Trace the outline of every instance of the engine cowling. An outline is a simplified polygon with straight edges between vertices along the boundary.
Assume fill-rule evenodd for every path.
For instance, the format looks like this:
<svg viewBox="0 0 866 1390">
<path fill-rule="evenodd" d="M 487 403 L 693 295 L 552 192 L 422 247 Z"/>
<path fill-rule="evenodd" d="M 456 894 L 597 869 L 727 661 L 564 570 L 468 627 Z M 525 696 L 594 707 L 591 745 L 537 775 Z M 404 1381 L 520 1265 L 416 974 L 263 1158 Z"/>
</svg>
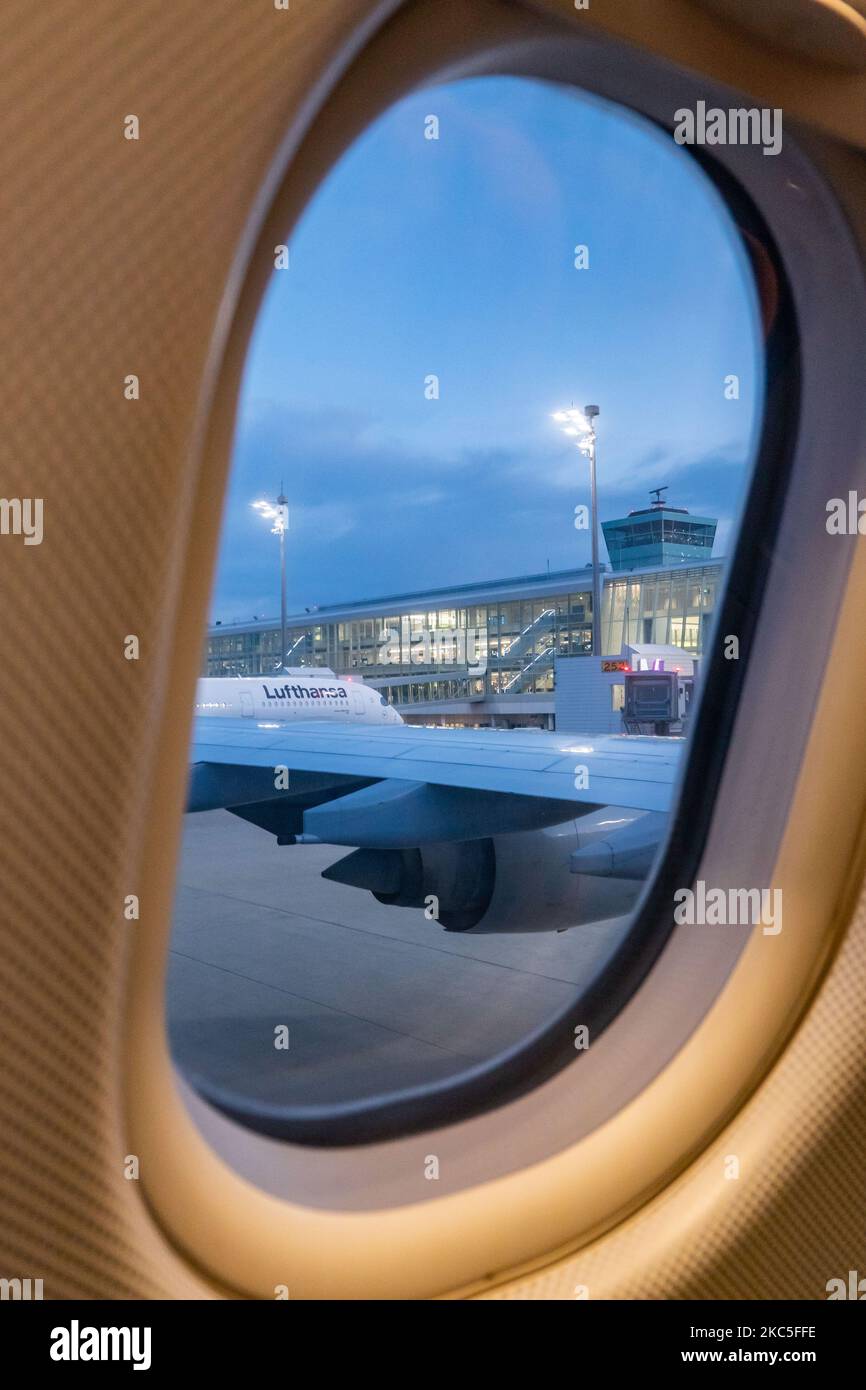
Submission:
<svg viewBox="0 0 866 1390">
<path fill-rule="evenodd" d="M 479 840 L 424 845 L 409 849 L 364 848 L 354 851 L 323 872 L 325 878 L 368 890 L 383 905 L 423 908 L 447 931 L 472 931 L 478 934 L 560 931 L 631 911 L 641 889 L 640 880 L 573 873 L 570 856 L 595 841 L 609 836 L 611 823 L 630 824 L 643 813 L 608 808 L 544 829 L 501 835 Z"/>
</svg>

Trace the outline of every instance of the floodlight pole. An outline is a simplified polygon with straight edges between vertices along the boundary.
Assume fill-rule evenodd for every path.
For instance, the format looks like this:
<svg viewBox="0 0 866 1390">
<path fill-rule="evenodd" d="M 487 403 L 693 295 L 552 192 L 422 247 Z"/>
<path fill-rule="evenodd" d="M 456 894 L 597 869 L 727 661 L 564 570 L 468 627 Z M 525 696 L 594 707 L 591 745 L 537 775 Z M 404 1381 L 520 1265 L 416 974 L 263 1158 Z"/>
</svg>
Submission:
<svg viewBox="0 0 866 1390">
<path fill-rule="evenodd" d="M 257 500 L 250 505 L 263 518 L 272 522 L 271 533 L 279 536 L 280 544 L 281 627 L 281 646 L 279 662 L 275 668 L 279 673 L 286 670 L 287 639 L 287 587 L 286 564 L 286 534 L 289 522 L 288 501 L 281 484 L 280 493 L 275 504 L 264 499 Z"/>
<path fill-rule="evenodd" d="M 601 656 L 601 590 L 599 560 L 598 527 L 598 510 L 596 464 L 596 431 L 594 422 L 600 413 L 598 405 L 587 405 L 584 409 L 584 414 L 591 427 L 587 437 L 587 449 L 590 467 L 591 513 L 592 612 L 592 656 Z"/>
<path fill-rule="evenodd" d="M 279 533 L 280 545 L 281 593 L 281 644 L 280 667 L 282 671 L 286 671 L 287 635 L 287 583 L 286 560 L 287 498 L 281 490 L 277 500 L 281 520 Z"/>
</svg>

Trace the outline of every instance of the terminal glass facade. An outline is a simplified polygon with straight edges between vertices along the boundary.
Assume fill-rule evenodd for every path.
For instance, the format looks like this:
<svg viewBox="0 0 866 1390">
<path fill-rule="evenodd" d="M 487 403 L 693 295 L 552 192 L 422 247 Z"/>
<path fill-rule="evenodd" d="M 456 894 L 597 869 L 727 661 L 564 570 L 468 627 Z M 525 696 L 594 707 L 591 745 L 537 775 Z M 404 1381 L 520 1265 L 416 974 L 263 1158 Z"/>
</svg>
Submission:
<svg viewBox="0 0 866 1390">
<path fill-rule="evenodd" d="M 705 648 L 709 626 L 715 611 L 722 566 L 717 562 L 711 565 L 650 571 L 630 576 L 617 576 L 606 579 L 602 609 L 601 648 L 603 655 L 618 655 L 626 644 L 654 644 L 678 646 L 693 654 L 700 654 Z"/>
<path fill-rule="evenodd" d="M 592 651 L 591 588 L 548 594 L 541 578 L 536 596 L 514 600 L 491 599 L 484 603 L 441 606 L 415 604 L 408 612 L 401 604 L 387 614 L 320 610 L 301 626 L 295 617 L 289 630 L 287 666 L 329 666 L 339 675 L 356 674 L 377 685 L 392 703 L 548 693 L 554 689 L 554 656 L 577 656 Z M 618 656 L 626 643 L 651 643 L 679 646 L 696 655 L 703 650 L 715 606 L 723 563 L 716 561 L 700 566 L 683 566 L 604 576 L 600 646 L 604 655 Z M 280 628 L 271 622 L 210 628 L 206 669 L 211 676 L 267 674 L 279 662 Z"/>
<path fill-rule="evenodd" d="M 591 590 L 561 595 L 479 605 L 415 609 L 388 615 L 327 620 L 289 629 L 287 666 L 329 666 L 339 675 L 356 673 L 379 684 L 391 678 L 411 677 L 413 683 L 454 673 L 485 689 L 499 693 L 540 693 L 553 689 L 553 654 L 576 655 L 591 651 Z M 208 641 L 207 674 L 214 676 L 261 674 L 273 670 L 279 658 L 280 629 L 256 625 L 211 628 Z M 393 690 L 397 703 L 413 696 L 401 679 L 402 695 Z M 425 698 L 443 698 L 439 693 Z"/>
</svg>

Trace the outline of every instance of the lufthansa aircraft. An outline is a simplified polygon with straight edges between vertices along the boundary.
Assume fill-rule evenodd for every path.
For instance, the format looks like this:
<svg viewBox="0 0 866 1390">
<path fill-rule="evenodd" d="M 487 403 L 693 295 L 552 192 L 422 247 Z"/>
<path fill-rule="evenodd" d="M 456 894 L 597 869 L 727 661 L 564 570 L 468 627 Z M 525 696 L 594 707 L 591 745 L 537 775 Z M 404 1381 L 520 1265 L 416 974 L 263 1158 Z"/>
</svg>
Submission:
<svg viewBox="0 0 866 1390">
<path fill-rule="evenodd" d="M 434 894 L 439 922 L 447 931 L 556 931 L 630 908 L 663 837 L 682 745 L 677 739 L 609 736 L 587 739 L 568 733 L 418 728 L 407 725 L 377 692 L 359 682 L 337 679 L 330 670 L 291 670 L 271 677 L 202 679 L 197 688 L 188 811 L 224 808 L 274 834 L 280 844 L 326 843 L 356 847 L 353 853 L 323 872 L 326 878 L 370 891 L 383 904 L 422 907 Z M 544 912 L 539 912 L 538 888 L 528 864 L 546 866 Z M 591 886 L 569 879 L 569 874 L 611 881 Z M 526 866 L 515 884 L 515 861 Z"/>
<path fill-rule="evenodd" d="M 325 719 L 329 724 L 345 720 L 366 724 L 402 723 L 400 716 L 383 697 L 359 681 L 338 679 L 331 670 L 319 668 L 313 673 L 303 668 L 290 668 L 270 678 L 205 678 L 198 682 L 194 713 L 198 717 L 244 717 L 290 721 Z"/>
</svg>

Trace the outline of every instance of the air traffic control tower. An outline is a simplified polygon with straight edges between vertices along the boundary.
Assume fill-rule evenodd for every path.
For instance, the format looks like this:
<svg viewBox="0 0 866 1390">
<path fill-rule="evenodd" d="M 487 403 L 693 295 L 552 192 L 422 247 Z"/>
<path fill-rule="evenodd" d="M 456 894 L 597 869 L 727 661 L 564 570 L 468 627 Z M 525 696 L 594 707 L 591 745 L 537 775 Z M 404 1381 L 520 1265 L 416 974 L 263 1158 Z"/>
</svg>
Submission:
<svg viewBox="0 0 866 1390">
<path fill-rule="evenodd" d="M 654 500 L 649 507 L 632 511 L 627 517 L 603 522 L 602 527 L 612 569 L 619 572 L 656 567 L 666 567 L 690 561 L 706 561 L 711 557 L 717 523 L 715 519 L 689 515 L 686 509 L 669 506 L 662 495 L 668 489 L 661 487 L 650 490 Z"/>
</svg>

